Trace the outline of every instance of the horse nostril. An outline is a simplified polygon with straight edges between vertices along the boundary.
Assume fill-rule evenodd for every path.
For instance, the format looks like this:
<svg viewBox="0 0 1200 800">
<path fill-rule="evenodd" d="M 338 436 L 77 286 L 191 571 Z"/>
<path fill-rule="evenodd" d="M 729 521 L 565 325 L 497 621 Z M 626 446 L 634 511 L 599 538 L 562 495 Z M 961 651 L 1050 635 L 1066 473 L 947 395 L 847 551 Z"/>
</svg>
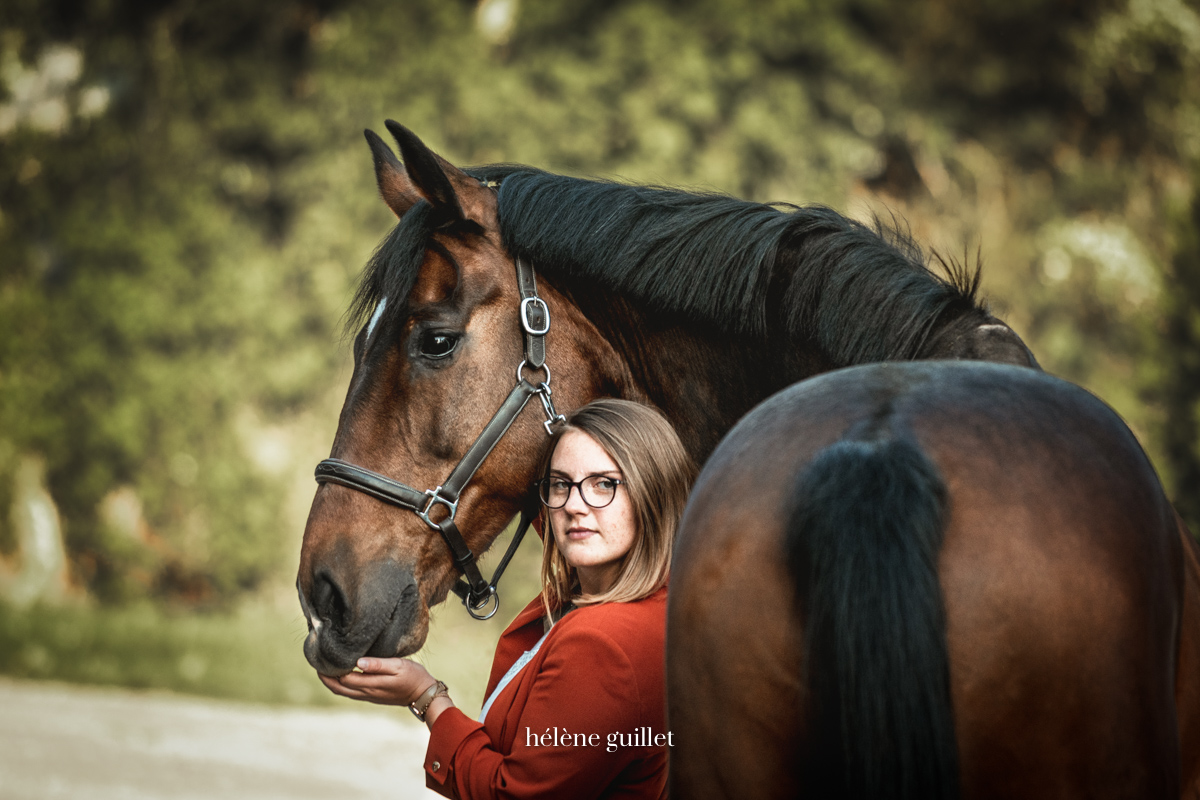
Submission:
<svg viewBox="0 0 1200 800">
<path fill-rule="evenodd" d="M 316 615 L 336 629 L 345 630 L 347 626 L 349 613 L 349 606 L 341 588 L 328 572 L 322 571 L 315 576 L 313 591 L 313 604 Z"/>
</svg>

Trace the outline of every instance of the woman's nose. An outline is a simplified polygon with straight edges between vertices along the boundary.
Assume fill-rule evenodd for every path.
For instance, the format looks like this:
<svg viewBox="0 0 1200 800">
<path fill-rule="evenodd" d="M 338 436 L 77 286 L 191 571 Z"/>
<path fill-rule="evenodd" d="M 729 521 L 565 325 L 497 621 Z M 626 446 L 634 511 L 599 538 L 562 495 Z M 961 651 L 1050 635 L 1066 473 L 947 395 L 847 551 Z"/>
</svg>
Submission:
<svg viewBox="0 0 1200 800">
<path fill-rule="evenodd" d="M 590 511 L 590 507 L 584 502 L 582 495 L 583 490 L 582 486 L 576 485 L 569 487 L 567 500 L 564 505 L 564 509 L 573 514 L 581 515 L 585 515 Z"/>
</svg>

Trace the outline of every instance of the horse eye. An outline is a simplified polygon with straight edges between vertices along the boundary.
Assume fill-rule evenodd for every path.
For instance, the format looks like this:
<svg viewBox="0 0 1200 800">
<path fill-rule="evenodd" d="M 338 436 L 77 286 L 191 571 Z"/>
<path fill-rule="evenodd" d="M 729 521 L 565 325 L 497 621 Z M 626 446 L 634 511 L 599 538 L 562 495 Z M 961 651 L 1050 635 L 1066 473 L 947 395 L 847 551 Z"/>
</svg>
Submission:
<svg viewBox="0 0 1200 800">
<path fill-rule="evenodd" d="M 428 331 L 422 334 L 419 345 L 421 355 L 427 358 L 436 359 L 444 358 L 450 355 L 456 347 L 458 342 L 458 337 L 452 334 L 441 332 Z"/>
</svg>

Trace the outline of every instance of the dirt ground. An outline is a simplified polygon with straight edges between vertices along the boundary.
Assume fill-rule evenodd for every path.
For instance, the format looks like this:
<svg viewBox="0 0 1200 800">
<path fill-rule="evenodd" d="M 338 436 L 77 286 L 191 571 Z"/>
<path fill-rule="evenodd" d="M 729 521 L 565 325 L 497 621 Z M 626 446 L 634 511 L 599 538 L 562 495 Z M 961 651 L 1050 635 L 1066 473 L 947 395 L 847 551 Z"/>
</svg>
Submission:
<svg viewBox="0 0 1200 800">
<path fill-rule="evenodd" d="M 0 800 L 42 800 L 64 798 L 98 800 L 239 800 L 298 800 L 348 797 L 437 798 L 425 788 L 421 766 L 428 734 L 404 709 L 344 710 L 284 709 L 148 693 L 0 679 Z"/>
</svg>

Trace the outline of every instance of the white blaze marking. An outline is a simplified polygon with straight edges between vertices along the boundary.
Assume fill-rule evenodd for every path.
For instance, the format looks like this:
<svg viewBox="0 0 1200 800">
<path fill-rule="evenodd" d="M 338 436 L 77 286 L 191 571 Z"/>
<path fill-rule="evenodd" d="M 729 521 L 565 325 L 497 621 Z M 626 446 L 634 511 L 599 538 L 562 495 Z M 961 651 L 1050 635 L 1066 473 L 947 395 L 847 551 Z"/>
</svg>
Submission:
<svg viewBox="0 0 1200 800">
<path fill-rule="evenodd" d="M 370 338 L 376 325 L 381 317 L 387 305 L 387 298 L 383 297 L 377 306 L 368 324 L 367 331 L 367 338 Z"/>
</svg>

